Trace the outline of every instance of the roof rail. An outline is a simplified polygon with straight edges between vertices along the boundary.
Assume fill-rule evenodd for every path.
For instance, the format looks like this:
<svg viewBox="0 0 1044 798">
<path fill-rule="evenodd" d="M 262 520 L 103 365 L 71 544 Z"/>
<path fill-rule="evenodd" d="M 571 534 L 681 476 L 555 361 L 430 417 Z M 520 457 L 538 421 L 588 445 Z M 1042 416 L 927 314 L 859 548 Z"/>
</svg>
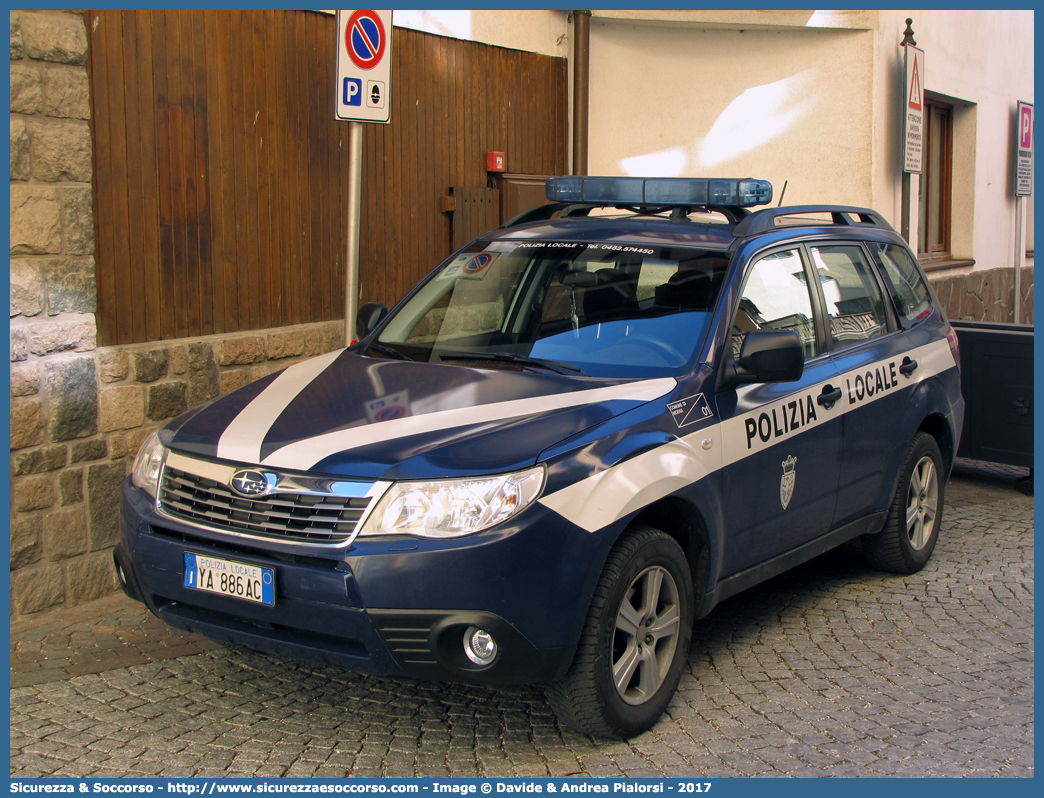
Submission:
<svg viewBox="0 0 1044 798">
<path fill-rule="evenodd" d="M 715 212 L 723 215 L 733 224 L 739 223 L 749 215 L 750 211 L 743 207 L 728 205 L 662 204 L 658 203 L 584 202 L 576 203 L 552 202 L 524 212 L 502 224 L 501 230 L 527 223 L 550 220 L 557 215 L 559 219 L 586 216 L 594 209 L 608 208 L 629 211 L 642 215 L 650 215 L 671 211 L 671 219 L 687 219 L 688 214 L 694 212 Z"/>
<path fill-rule="evenodd" d="M 833 225 L 857 227 L 862 226 L 874 227 L 894 232 L 894 228 L 877 212 L 871 209 L 848 206 L 820 205 L 807 205 L 803 206 L 788 206 L 760 209 L 741 221 L 734 229 L 733 234 L 738 238 L 768 232 L 777 228 L 776 220 L 782 217 L 789 217 L 815 213 L 828 213 L 832 216 L 830 222 L 820 219 L 810 219 L 799 223 L 810 226 L 822 226 Z"/>
</svg>

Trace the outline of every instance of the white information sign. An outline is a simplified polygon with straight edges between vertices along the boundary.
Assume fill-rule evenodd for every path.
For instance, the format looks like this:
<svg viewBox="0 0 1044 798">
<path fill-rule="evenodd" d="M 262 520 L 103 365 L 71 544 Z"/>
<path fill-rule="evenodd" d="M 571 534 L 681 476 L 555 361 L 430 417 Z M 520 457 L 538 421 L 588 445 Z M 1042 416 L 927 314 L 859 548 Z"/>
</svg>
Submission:
<svg viewBox="0 0 1044 798">
<path fill-rule="evenodd" d="M 1031 196 L 1033 183 L 1033 128 L 1034 124 L 1033 105 L 1019 101 L 1018 106 L 1017 155 L 1016 178 L 1016 196 Z"/>
<path fill-rule="evenodd" d="M 390 119 L 392 43 L 392 11 L 354 10 L 337 10 L 335 118 L 339 120 L 388 123 Z"/>
<path fill-rule="evenodd" d="M 921 173 L 922 169 L 925 126 L 924 99 L 924 51 L 907 43 L 905 60 L 904 115 L 904 172 Z"/>
</svg>

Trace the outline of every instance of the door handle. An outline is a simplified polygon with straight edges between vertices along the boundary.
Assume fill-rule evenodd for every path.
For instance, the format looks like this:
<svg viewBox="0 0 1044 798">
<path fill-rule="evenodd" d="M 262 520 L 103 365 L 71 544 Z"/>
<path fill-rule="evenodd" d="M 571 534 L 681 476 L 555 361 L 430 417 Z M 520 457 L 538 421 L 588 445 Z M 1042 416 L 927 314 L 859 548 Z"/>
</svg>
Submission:
<svg viewBox="0 0 1044 798">
<path fill-rule="evenodd" d="M 823 389 L 821 393 L 817 398 L 817 403 L 829 410 L 842 396 L 842 392 L 841 388 L 834 388 L 828 384 Z"/>
<path fill-rule="evenodd" d="M 918 364 L 916 360 L 912 360 L 908 355 L 903 361 L 899 368 L 900 373 L 909 378 L 913 372 L 918 368 Z"/>
</svg>

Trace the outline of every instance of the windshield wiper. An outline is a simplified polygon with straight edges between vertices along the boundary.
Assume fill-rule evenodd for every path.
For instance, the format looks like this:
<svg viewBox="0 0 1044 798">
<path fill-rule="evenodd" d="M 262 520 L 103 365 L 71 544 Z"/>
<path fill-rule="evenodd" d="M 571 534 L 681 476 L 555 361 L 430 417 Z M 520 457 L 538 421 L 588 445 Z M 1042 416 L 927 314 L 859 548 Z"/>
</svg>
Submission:
<svg viewBox="0 0 1044 798">
<path fill-rule="evenodd" d="M 508 362 L 541 367 L 561 374 L 576 373 L 583 374 L 582 369 L 572 364 L 557 361 L 535 358 L 515 353 L 505 352 L 477 352 L 473 353 L 463 352 L 440 352 L 438 354 L 441 360 L 489 360 L 501 362 Z"/>
<path fill-rule="evenodd" d="M 396 359 L 400 360 L 413 362 L 413 359 L 399 351 L 375 342 L 370 344 L 366 349 L 367 353 L 372 350 Z"/>
</svg>

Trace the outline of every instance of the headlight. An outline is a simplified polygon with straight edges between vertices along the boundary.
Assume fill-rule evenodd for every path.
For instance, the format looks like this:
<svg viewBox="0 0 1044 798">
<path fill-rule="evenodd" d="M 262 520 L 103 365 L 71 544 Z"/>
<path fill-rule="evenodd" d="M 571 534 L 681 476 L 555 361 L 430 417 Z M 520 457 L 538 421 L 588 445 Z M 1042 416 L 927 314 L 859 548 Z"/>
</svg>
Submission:
<svg viewBox="0 0 1044 798">
<path fill-rule="evenodd" d="M 131 477 L 135 486 L 148 492 L 151 496 L 157 497 L 159 474 L 166 455 L 167 449 L 161 442 L 157 431 L 152 433 L 142 445 L 134 460 Z"/>
<path fill-rule="evenodd" d="M 541 493 L 545 478 L 544 468 L 539 466 L 525 471 L 491 477 L 396 483 L 384 495 L 365 523 L 360 535 L 402 534 L 431 538 L 449 538 L 472 534 L 506 521 L 532 503 Z"/>
</svg>

